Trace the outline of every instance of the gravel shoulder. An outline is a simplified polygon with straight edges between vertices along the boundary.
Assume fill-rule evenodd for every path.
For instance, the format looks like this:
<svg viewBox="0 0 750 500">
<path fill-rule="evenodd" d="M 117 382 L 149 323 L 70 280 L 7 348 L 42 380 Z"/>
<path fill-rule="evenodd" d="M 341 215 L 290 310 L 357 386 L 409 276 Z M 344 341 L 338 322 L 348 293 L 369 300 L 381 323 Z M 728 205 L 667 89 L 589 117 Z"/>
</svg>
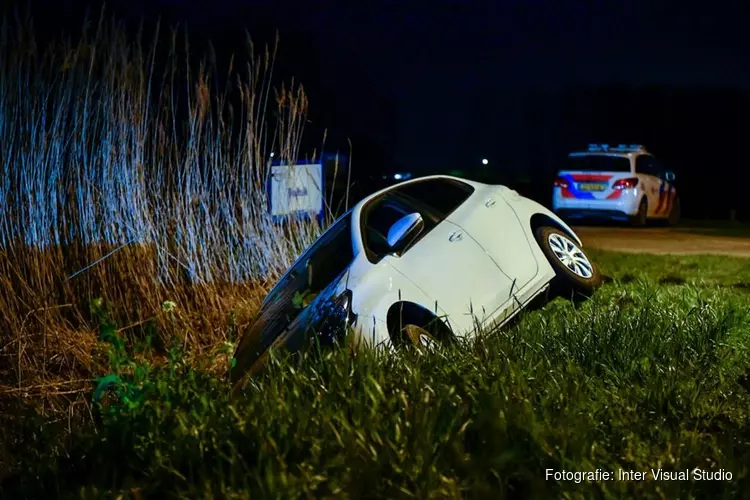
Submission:
<svg viewBox="0 0 750 500">
<path fill-rule="evenodd" d="M 704 229 L 698 228 L 637 228 L 615 227 L 578 226 L 573 228 L 582 240 L 585 246 L 605 250 L 634 253 L 668 254 L 679 255 L 693 255 L 708 254 L 733 256 L 750 258 L 750 237 L 744 236 L 737 236 L 715 235 Z"/>
</svg>

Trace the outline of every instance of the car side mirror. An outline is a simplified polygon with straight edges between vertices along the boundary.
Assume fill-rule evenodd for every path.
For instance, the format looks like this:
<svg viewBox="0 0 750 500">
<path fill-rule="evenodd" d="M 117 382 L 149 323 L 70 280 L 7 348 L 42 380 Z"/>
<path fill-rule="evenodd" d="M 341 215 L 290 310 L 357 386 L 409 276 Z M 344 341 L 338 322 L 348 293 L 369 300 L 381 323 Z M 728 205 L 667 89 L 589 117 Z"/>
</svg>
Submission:
<svg viewBox="0 0 750 500">
<path fill-rule="evenodd" d="M 393 252 L 401 252 L 407 248 L 417 238 L 424 228 L 424 221 L 420 213 L 412 213 L 403 217 L 394 223 L 388 231 L 387 240 L 388 245 Z"/>
<path fill-rule="evenodd" d="M 674 172 L 670 171 L 666 171 L 668 172 L 665 172 L 665 180 L 669 181 L 667 182 L 672 182 L 674 181 L 676 177 Z"/>
</svg>

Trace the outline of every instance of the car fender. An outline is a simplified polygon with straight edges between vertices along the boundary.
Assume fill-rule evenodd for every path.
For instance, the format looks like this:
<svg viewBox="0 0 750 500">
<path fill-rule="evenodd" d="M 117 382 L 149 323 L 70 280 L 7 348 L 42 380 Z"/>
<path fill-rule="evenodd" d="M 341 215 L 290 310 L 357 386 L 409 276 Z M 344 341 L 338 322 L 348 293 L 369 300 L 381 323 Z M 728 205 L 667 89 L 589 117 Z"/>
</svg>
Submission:
<svg viewBox="0 0 750 500">
<path fill-rule="evenodd" d="M 412 302 L 432 311 L 434 307 L 429 297 L 406 277 L 384 262 L 381 262 L 371 268 L 363 278 L 358 280 L 357 286 L 352 289 L 352 309 L 357 315 L 357 322 L 354 329 L 360 342 L 371 347 L 378 346 L 393 347 L 387 325 L 387 315 L 391 306 L 400 301 L 407 301 Z"/>
<path fill-rule="evenodd" d="M 533 238 L 532 219 L 535 215 L 543 215 L 550 219 L 564 231 L 570 235 L 581 248 L 583 248 L 583 243 L 580 238 L 571 227 L 553 212 L 534 200 L 524 197 L 515 191 L 502 185 L 501 194 L 517 214 L 524 225 L 529 235 Z"/>
<path fill-rule="evenodd" d="M 528 200 L 536 205 L 536 213 L 539 214 L 545 215 L 553 220 L 562 230 L 570 235 L 578 245 L 581 249 L 584 246 L 582 241 L 580 238 L 572 228 L 556 214 L 542 205 L 531 200 Z"/>
</svg>

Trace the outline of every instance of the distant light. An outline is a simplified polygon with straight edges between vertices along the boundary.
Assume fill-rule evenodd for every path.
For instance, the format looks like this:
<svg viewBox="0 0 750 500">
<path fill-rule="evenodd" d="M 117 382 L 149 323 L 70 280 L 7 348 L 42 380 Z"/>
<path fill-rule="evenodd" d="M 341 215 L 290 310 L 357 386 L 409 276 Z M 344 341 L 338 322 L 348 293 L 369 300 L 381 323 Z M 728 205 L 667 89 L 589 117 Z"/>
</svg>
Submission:
<svg viewBox="0 0 750 500">
<path fill-rule="evenodd" d="M 488 163 L 488 159 L 484 158 L 483 160 L 482 158 L 482 163 L 483 165 L 487 165 Z"/>
<path fill-rule="evenodd" d="M 401 175 L 403 174 L 398 173 L 393 176 L 395 180 L 401 180 L 403 176 Z"/>
<path fill-rule="evenodd" d="M 270 157 L 274 157 L 275 153 L 273 152 L 271 152 L 270 155 Z"/>
</svg>

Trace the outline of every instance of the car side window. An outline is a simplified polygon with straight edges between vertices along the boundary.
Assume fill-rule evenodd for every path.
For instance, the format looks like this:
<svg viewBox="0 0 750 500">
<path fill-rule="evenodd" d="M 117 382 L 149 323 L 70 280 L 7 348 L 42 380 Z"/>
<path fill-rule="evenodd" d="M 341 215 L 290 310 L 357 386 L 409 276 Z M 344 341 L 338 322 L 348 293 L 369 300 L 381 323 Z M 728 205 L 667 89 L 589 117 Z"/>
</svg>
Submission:
<svg viewBox="0 0 750 500">
<path fill-rule="evenodd" d="M 664 167 L 658 160 L 654 159 L 653 160 L 652 165 L 654 173 L 655 176 L 663 180 L 665 179 L 666 175 L 666 171 Z"/>
<path fill-rule="evenodd" d="M 420 238 L 427 234 L 439 221 L 429 208 L 412 199 L 408 198 L 394 190 L 389 192 L 377 199 L 372 201 L 365 206 L 362 213 L 362 227 L 363 239 L 366 255 L 371 262 L 376 263 L 392 252 L 387 242 L 388 233 L 392 225 L 406 215 L 416 212 L 421 214 L 425 226 Z"/>
<path fill-rule="evenodd" d="M 428 179 L 404 184 L 395 188 L 394 192 L 404 195 L 422 204 L 431 211 L 440 220 L 444 219 L 470 197 L 474 190 L 472 186 L 457 180 L 437 178 L 438 179 Z"/>
<path fill-rule="evenodd" d="M 327 286 L 350 265 L 354 258 L 354 254 L 351 237 L 351 215 L 344 219 L 332 230 L 332 234 L 307 257 L 307 266 L 310 268 L 308 272 L 311 278 L 310 289 L 315 292 L 321 291 Z"/>
<path fill-rule="evenodd" d="M 407 215 L 407 211 L 403 207 L 398 204 L 393 196 L 385 196 L 376 202 L 368 211 L 365 226 L 365 246 L 368 252 L 368 256 L 372 256 L 374 259 L 379 260 L 390 252 L 390 248 L 387 242 L 387 235 L 392 225 L 401 218 Z"/>
<path fill-rule="evenodd" d="M 655 176 L 657 173 L 655 169 L 653 156 L 647 155 L 639 155 L 636 159 L 636 173 Z"/>
</svg>

